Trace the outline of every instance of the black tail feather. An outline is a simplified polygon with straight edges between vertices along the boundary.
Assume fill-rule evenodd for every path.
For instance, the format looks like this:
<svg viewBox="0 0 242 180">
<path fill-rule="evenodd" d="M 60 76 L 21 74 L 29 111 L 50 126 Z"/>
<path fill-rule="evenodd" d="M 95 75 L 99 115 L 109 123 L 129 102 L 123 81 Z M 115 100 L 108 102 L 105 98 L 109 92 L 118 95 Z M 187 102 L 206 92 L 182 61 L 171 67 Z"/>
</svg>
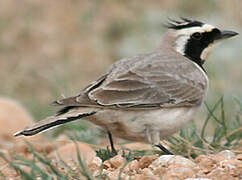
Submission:
<svg viewBox="0 0 242 180">
<path fill-rule="evenodd" d="M 59 125 L 67 123 L 78 119 L 92 115 L 96 113 L 95 111 L 93 112 L 80 114 L 80 115 L 73 117 L 69 117 L 62 119 L 61 118 L 56 120 L 56 121 L 51 122 L 35 128 L 27 128 L 22 131 L 15 133 L 14 136 L 24 135 L 25 136 L 31 136 L 44 131 L 50 128 L 55 127 Z"/>
</svg>

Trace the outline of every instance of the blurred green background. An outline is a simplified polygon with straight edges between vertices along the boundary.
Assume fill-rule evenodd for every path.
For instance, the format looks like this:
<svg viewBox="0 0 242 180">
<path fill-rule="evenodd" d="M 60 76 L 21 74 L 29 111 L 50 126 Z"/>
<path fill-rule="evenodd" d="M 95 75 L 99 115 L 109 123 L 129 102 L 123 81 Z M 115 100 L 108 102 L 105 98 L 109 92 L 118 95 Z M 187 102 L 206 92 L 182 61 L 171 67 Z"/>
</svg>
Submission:
<svg viewBox="0 0 242 180">
<path fill-rule="evenodd" d="M 162 25 L 168 17 L 174 18 L 185 17 L 197 19 L 217 26 L 221 28 L 242 32 L 242 0 L 203 0 L 198 1 L 184 0 L 135 0 L 131 1 L 125 0 L 53 0 L 49 1 L 45 0 L 0 0 L 0 80 L 1 84 L 0 95 L 13 98 L 21 102 L 32 114 L 35 119 L 39 120 L 55 112 L 57 109 L 48 105 L 53 100 L 61 98 L 61 95 L 68 96 L 75 95 L 90 82 L 94 80 L 106 70 L 110 64 L 123 57 L 151 51 L 158 46 L 162 35 L 166 30 Z M 208 104 L 213 104 L 224 94 L 226 115 L 229 116 L 235 112 L 236 104 L 233 97 L 242 98 L 242 44 L 241 35 L 227 41 L 215 48 L 205 65 L 210 81 L 210 89 L 206 100 Z M 195 120 L 202 124 L 207 113 L 204 107 Z"/>
</svg>

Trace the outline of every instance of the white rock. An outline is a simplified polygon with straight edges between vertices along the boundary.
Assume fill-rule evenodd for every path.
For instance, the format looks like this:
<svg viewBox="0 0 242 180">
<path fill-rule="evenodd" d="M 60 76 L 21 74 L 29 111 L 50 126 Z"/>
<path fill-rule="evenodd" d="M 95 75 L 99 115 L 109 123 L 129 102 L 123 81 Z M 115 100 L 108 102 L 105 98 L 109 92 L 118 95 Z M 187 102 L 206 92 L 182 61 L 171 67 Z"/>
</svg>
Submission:
<svg viewBox="0 0 242 180">
<path fill-rule="evenodd" d="M 159 157 L 159 158 L 152 162 L 153 163 L 149 166 L 159 167 L 157 166 L 167 166 L 169 161 L 176 156 L 174 155 L 163 155 Z"/>
<path fill-rule="evenodd" d="M 220 152 L 216 155 L 219 155 L 227 159 L 234 159 L 235 158 L 235 154 L 233 152 L 229 150 L 225 150 Z"/>
<path fill-rule="evenodd" d="M 192 167 L 196 166 L 196 164 L 190 160 L 181 156 L 169 155 L 162 155 L 151 164 L 150 167 L 167 166 L 169 166 L 171 164 L 181 164 L 187 167 L 187 166 Z"/>
</svg>

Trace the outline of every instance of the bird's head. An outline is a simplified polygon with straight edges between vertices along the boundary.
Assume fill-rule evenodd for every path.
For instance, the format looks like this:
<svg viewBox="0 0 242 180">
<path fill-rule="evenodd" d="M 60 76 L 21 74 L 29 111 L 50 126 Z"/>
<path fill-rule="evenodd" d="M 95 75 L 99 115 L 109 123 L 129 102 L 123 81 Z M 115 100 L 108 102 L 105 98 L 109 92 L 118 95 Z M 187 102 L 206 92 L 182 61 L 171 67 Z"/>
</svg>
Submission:
<svg viewBox="0 0 242 180">
<path fill-rule="evenodd" d="M 208 24 L 199 21 L 183 18 L 182 17 L 180 21 L 178 21 L 169 19 L 169 21 L 166 26 L 167 26 L 169 30 L 167 34 L 168 34 L 169 38 L 168 38 L 171 44 L 173 49 L 179 53 L 185 56 L 199 64 L 201 67 L 205 60 L 214 46 L 214 45 L 223 40 L 234 36 L 238 34 L 238 33 L 231 31 L 225 30 L 221 30 L 218 28 Z"/>
</svg>

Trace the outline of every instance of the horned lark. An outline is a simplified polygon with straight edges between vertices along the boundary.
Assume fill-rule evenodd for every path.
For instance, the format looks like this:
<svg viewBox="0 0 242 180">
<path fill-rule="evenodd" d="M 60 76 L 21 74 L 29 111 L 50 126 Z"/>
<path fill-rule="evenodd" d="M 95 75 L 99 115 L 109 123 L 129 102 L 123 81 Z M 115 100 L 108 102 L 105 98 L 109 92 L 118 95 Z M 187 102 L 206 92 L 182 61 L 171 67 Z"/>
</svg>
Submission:
<svg viewBox="0 0 242 180">
<path fill-rule="evenodd" d="M 170 20 L 167 25 L 168 30 L 164 35 L 163 39 L 159 47 L 150 53 L 130 57 L 122 59 L 113 64 L 104 74 L 85 88 L 76 96 L 70 97 L 55 101 L 53 104 L 64 107 L 59 112 L 15 134 L 15 136 L 21 135 L 30 136 L 46 130 L 52 127 L 76 120 L 80 119 L 84 119 L 102 127 L 109 133 L 111 139 L 111 133 L 122 138 L 133 141 L 140 141 L 150 143 L 159 147 L 168 154 L 172 154 L 160 144 L 160 140 L 167 138 L 180 129 L 190 121 L 199 110 L 208 90 L 208 78 L 203 67 L 204 62 L 214 45 L 223 40 L 239 34 L 232 31 L 223 31 L 211 25 L 199 21 L 183 18 L 178 21 L 174 20 Z"/>
</svg>

